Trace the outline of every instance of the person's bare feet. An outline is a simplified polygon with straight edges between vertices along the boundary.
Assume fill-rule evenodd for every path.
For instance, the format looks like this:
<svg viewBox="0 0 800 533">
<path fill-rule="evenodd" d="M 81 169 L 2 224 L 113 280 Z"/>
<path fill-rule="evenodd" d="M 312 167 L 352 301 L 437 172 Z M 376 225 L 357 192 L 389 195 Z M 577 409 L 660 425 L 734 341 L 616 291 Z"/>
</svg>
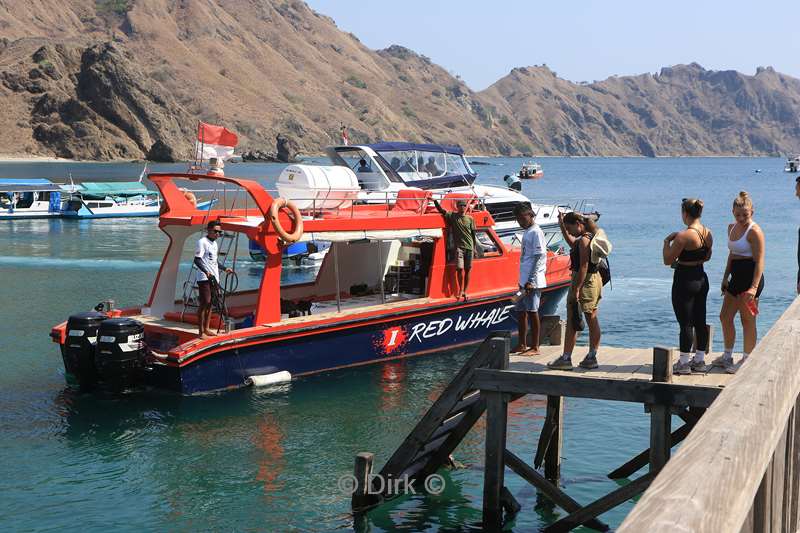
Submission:
<svg viewBox="0 0 800 533">
<path fill-rule="evenodd" d="M 541 355 L 541 353 L 538 347 L 534 348 L 530 348 L 525 352 L 521 355 L 530 356 L 536 356 Z"/>
<path fill-rule="evenodd" d="M 217 336 L 217 334 L 209 330 L 208 329 L 205 333 L 206 336 L 209 337 L 213 337 Z"/>
<path fill-rule="evenodd" d="M 209 336 L 204 333 L 201 333 L 198 338 L 201 340 L 204 340 L 210 338 Z"/>
<path fill-rule="evenodd" d="M 523 353 L 528 351 L 530 349 L 526 346 L 521 344 L 511 349 L 510 353 Z"/>
</svg>

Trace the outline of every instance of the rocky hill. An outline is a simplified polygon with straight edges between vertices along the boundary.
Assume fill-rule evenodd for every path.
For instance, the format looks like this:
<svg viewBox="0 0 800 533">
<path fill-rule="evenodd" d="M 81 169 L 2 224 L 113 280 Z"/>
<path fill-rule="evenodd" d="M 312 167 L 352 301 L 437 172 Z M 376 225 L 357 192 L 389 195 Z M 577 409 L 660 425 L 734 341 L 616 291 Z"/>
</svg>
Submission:
<svg viewBox="0 0 800 533">
<path fill-rule="evenodd" d="M 0 0 L 0 97 L 5 107 L 0 117 L 0 153 L 59 156 L 83 159 L 151 158 L 161 160 L 189 158 L 198 119 L 226 125 L 240 134 L 241 150 L 273 148 L 278 134 L 291 139 L 303 153 L 319 153 L 326 145 L 338 143 L 340 125 L 348 125 L 351 142 L 397 139 L 460 144 L 471 153 L 515 155 L 533 153 L 584 155 L 770 154 L 800 150 L 800 81 L 764 68 L 754 76 L 705 70 L 695 64 L 664 69 L 660 74 L 613 78 L 585 86 L 563 80 L 544 67 L 519 68 L 478 94 L 427 58 L 397 45 L 375 52 L 299 0 L 33 0 L 20 9 L 18 0 Z"/>
</svg>

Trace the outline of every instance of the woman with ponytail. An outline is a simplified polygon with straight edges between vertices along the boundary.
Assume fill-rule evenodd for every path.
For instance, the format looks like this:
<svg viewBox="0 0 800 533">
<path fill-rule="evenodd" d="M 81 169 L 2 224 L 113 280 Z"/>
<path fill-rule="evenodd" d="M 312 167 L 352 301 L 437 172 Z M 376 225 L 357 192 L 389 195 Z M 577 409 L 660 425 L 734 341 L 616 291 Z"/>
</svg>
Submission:
<svg viewBox="0 0 800 533">
<path fill-rule="evenodd" d="M 713 238 L 710 230 L 700 222 L 704 203 L 699 199 L 683 199 L 681 206 L 682 219 L 687 229 L 669 234 L 664 240 L 662 253 L 664 264 L 675 269 L 672 288 L 672 304 L 679 326 L 680 360 L 672 367 L 675 374 L 690 374 L 694 371 L 701 371 L 705 369 L 704 357 L 708 346 L 709 338 L 706 326 L 706 307 L 709 284 L 703 265 L 710 260 L 712 254 Z M 690 359 L 693 343 L 695 347 L 694 356 Z"/>
<path fill-rule="evenodd" d="M 601 337 L 601 330 L 597 315 L 599 302 L 602 296 L 602 280 L 597 268 L 597 264 L 591 262 L 590 244 L 595 235 L 601 232 L 592 219 L 575 212 L 559 213 L 559 224 L 564 238 L 571 248 L 570 257 L 571 261 L 572 279 L 567 298 L 567 322 L 563 354 L 547 365 L 550 369 L 572 370 L 571 356 L 577 339 L 578 331 L 583 329 L 581 314 L 585 316 L 589 329 L 589 352 L 578 365 L 588 369 L 597 368 L 597 354 Z"/>
<path fill-rule="evenodd" d="M 757 337 L 756 318 L 758 311 L 758 301 L 764 286 L 764 269 L 765 239 L 762 230 L 752 219 L 754 212 L 752 200 L 747 192 L 742 191 L 733 201 L 733 213 L 736 223 L 728 225 L 728 242 L 729 254 L 722 283 L 723 301 L 720 317 L 724 340 L 724 353 L 711 364 L 724 368 L 727 373 L 735 373 L 733 354 L 736 334 L 734 323 L 735 315 L 739 314 L 743 331 L 743 362 L 755 346 Z"/>
</svg>

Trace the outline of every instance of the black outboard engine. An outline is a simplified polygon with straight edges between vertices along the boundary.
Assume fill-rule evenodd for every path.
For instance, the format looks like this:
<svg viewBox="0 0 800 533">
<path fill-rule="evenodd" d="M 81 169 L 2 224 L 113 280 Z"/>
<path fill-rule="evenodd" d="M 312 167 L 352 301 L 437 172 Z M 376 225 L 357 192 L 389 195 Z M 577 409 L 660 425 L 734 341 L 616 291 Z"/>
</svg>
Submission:
<svg viewBox="0 0 800 533">
<path fill-rule="evenodd" d="M 91 389 L 97 381 L 97 373 L 95 365 L 95 355 L 98 332 L 101 323 L 108 319 L 107 315 L 93 311 L 80 313 L 70 316 L 67 322 L 67 336 L 62 353 L 64 361 L 65 370 L 77 380 L 81 388 L 85 390 Z"/>
<path fill-rule="evenodd" d="M 129 389 L 142 384 L 144 377 L 144 367 L 146 350 L 144 340 L 144 326 L 141 322 L 128 318 L 112 318 L 102 322 L 98 331 L 98 338 L 95 363 L 100 380 L 111 388 L 117 390 Z"/>
</svg>

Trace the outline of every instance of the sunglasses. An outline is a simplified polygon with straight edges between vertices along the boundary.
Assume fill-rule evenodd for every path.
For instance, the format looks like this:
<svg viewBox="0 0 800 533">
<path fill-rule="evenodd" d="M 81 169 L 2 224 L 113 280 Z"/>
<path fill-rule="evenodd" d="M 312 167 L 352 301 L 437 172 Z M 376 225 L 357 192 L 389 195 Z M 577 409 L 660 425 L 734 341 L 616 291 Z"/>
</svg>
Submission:
<svg viewBox="0 0 800 533">
<path fill-rule="evenodd" d="M 209 233 L 223 234 L 223 230 L 210 230 Z"/>
</svg>

